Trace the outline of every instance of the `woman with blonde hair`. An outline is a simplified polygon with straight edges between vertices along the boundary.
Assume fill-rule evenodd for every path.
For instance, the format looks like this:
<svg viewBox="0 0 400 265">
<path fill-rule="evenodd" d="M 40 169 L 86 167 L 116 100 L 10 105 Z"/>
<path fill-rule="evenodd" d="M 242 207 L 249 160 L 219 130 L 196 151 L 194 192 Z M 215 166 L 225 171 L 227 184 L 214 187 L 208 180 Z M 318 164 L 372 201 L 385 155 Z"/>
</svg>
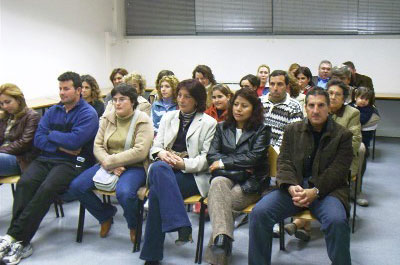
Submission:
<svg viewBox="0 0 400 265">
<path fill-rule="evenodd" d="M 154 101 L 158 99 L 157 90 L 158 90 L 160 86 L 159 85 L 159 81 L 160 81 L 162 77 L 170 75 L 175 75 L 174 72 L 173 72 L 169 70 L 161 70 L 158 74 L 155 83 L 155 88 L 150 94 L 148 99 L 149 99 L 150 104 L 153 104 Z"/>
<path fill-rule="evenodd" d="M 294 77 L 294 75 L 298 68 L 299 70 L 300 66 L 298 63 L 294 63 L 290 65 L 288 71 L 289 78 L 290 77 Z"/>
<path fill-rule="evenodd" d="M 81 76 L 82 84 L 82 98 L 87 102 L 95 109 L 97 113 L 99 118 L 103 115 L 105 109 L 101 91 L 100 90 L 99 86 L 95 78 L 90 75 L 83 75 Z"/>
<path fill-rule="evenodd" d="M 163 76 L 159 82 L 159 88 L 157 88 L 158 100 L 154 102 L 151 108 L 151 117 L 153 121 L 153 126 L 156 134 L 158 130 L 162 116 L 166 113 L 177 109 L 177 101 L 176 96 L 177 98 L 176 90 L 179 82 L 177 78 L 173 75 Z"/>
<path fill-rule="evenodd" d="M 270 68 L 268 65 L 264 64 L 263 64 L 259 66 L 257 70 L 257 76 L 260 80 L 260 85 L 257 90 L 257 95 L 260 97 L 266 95 L 269 91 L 269 87 L 268 80 L 270 72 Z"/>
<path fill-rule="evenodd" d="M 8 83 L 0 86 L 0 107 L 1 111 L 0 116 L 0 177 L 8 176 L 20 174 L 37 155 L 33 146 L 33 139 L 41 116 L 33 110 L 27 107 L 23 93 L 16 85 Z"/>
<path fill-rule="evenodd" d="M 137 107 L 140 111 L 145 112 L 150 118 L 151 110 L 151 105 L 143 96 L 146 86 L 146 81 L 144 77 L 140 74 L 135 72 L 124 76 L 124 77 L 123 81 L 136 89 L 138 96 L 137 100 L 138 102 L 138 107 Z"/>
</svg>

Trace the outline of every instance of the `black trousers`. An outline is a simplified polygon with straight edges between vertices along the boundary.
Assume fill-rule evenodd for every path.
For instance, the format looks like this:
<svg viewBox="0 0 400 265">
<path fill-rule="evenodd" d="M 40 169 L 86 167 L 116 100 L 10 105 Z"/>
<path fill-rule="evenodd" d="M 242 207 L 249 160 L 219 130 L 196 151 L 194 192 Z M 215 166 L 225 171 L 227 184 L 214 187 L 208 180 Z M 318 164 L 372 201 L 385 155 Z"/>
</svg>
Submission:
<svg viewBox="0 0 400 265">
<path fill-rule="evenodd" d="M 22 175 L 17 185 L 16 190 L 13 207 L 13 214 L 10 226 L 7 233 L 18 241 L 22 241 L 22 245 L 27 245 L 31 240 L 37 231 L 42 220 L 48 211 L 51 205 L 59 194 L 64 193 L 68 188 L 71 181 L 85 169 L 82 167 L 77 167 L 73 163 L 50 160 L 46 160 L 42 158 L 38 158 L 32 162 Z"/>
</svg>

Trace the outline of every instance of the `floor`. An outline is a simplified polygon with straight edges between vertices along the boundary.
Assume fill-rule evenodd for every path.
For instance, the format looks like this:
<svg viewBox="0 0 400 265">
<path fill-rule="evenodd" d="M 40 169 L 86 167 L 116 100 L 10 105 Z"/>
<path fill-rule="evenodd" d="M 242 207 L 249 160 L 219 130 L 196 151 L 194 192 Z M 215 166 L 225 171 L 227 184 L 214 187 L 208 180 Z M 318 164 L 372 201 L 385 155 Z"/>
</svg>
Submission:
<svg viewBox="0 0 400 265">
<path fill-rule="evenodd" d="M 399 213 L 400 198 L 399 194 L 400 180 L 400 138 L 377 138 L 375 161 L 369 159 L 368 168 L 364 179 L 363 190 L 367 195 L 371 205 L 367 208 L 357 207 L 357 215 L 356 230 L 351 239 L 351 252 L 353 264 L 360 265 L 389 265 L 400 264 L 400 244 Z M 38 232 L 32 241 L 34 250 L 33 255 L 20 263 L 28 265 L 73 264 L 143 264 L 138 253 L 132 253 L 132 245 L 129 239 L 129 232 L 120 207 L 115 219 L 114 224 L 108 237 L 103 239 L 98 237 L 99 227 L 97 222 L 90 214 L 86 214 L 83 243 L 75 243 L 79 204 L 76 202 L 64 204 L 65 218 L 56 218 L 53 207 L 44 219 Z M 330 264 L 326 252 L 324 239 L 317 222 L 312 224 L 312 239 L 308 244 L 286 235 L 286 251 L 279 251 L 279 239 L 274 239 L 272 263 L 284 265 L 303 264 Z M 194 264 L 195 243 L 177 247 L 173 244 L 178 234 L 172 233 L 167 235 L 165 245 L 163 265 L 179 265 Z M 244 225 L 235 231 L 235 239 L 231 261 L 232 265 L 247 265 L 248 234 L 248 225 Z M 5 234 L 11 218 L 12 198 L 10 185 L 1 185 L 0 190 L 0 234 Z M 190 213 L 193 226 L 193 236 L 197 237 L 198 221 L 198 215 Z M 211 231 L 210 225 L 208 221 L 205 228 L 205 242 L 208 242 Z"/>
</svg>

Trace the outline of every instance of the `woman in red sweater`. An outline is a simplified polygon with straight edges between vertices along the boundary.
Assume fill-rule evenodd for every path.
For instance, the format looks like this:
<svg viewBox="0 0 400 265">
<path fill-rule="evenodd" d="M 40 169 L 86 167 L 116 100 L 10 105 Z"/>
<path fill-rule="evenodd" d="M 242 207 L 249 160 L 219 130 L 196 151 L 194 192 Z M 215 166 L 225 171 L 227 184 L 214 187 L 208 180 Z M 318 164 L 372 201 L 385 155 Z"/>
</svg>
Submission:
<svg viewBox="0 0 400 265">
<path fill-rule="evenodd" d="M 232 98 L 233 94 L 228 86 L 224 84 L 216 84 L 212 89 L 212 105 L 204 112 L 207 114 L 212 117 L 219 122 L 223 121 L 226 119 L 227 111 L 229 104 L 230 99 Z"/>
</svg>

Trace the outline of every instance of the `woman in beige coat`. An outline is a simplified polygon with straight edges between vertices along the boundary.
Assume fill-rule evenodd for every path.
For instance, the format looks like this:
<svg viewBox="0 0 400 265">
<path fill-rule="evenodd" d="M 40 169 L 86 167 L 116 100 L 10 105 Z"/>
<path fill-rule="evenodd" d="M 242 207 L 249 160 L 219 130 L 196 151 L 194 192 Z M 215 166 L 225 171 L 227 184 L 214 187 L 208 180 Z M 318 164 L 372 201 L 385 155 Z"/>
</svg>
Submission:
<svg viewBox="0 0 400 265">
<path fill-rule="evenodd" d="M 102 202 L 93 192 L 94 187 L 93 177 L 101 167 L 119 177 L 115 190 L 117 198 L 124 211 L 124 216 L 127 221 L 132 243 L 135 243 L 137 219 L 135 213 L 138 206 L 137 190 L 145 184 L 146 178 L 145 170 L 147 163 L 147 158 L 151 145 L 153 137 L 153 131 L 150 119 L 146 114 L 136 109 L 138 103 L 136 90 L 131 86 L 123 83 L 116 86 L 111 92 L 114 109 L 104 115 L 100 122 L 100 127 L 95 139 L 94 148 L 94 154 L 99 163 L 88 169 L 82 173 L 71 182 L 70 187 L 70 192 L 77 197 L 86 209 L 101 223 L 100 237 L 106 237 L 111 227 L 113 217 L 117 211 L 116 207 Z M 134 132 L 129 139 L 130 131 Z M 130 124 L 134 121 L 134 125 Z"/>
</svg>

